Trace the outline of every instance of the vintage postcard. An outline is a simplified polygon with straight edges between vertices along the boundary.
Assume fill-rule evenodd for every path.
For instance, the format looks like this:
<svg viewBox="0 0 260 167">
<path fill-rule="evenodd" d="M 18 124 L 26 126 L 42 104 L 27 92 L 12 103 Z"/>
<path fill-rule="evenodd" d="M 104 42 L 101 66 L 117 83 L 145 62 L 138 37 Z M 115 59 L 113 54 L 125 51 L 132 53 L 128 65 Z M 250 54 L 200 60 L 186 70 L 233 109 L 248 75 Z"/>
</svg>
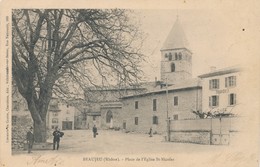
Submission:
<svg viewBox="0 0 260 167">
<path fill-rule="evenodd" d="M 51 1 L 27 1 L 3 0 L 1 4 L 0 16 L 1 34 L 1 71 L 0 79 L 1 83 L 0 144 L 0 165 L 4 167 L 19 166 L 61 166 L 154 166 L 189 167 L 199 166 L 222 167 L 259 167 L 260 130 L 259 117 L 260 70 L 259 43 L 260 27 L 258 1 L 199 1 L 194 2 L 186 0 L 180 1 L 91 1 L 85 0 Z"/>
</svg>

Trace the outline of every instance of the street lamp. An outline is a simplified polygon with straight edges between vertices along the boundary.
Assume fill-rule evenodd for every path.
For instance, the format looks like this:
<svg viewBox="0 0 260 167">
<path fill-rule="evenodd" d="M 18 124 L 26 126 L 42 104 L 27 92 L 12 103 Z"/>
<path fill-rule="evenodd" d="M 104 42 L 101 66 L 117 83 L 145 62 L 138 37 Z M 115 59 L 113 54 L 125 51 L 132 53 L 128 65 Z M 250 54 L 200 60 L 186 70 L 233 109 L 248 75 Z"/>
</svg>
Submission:
<svg viewBox="0 0 260 167">
<path fill-rule="evenodd" d="M 168 98 L 168 78 L 166 78 L 166 104 L 167 102 L 166 106 L 167 118 L 166 117 L 167 125 L 167 141 L 170 141 L 170 122 L 169 113 Z"/>
</svg>

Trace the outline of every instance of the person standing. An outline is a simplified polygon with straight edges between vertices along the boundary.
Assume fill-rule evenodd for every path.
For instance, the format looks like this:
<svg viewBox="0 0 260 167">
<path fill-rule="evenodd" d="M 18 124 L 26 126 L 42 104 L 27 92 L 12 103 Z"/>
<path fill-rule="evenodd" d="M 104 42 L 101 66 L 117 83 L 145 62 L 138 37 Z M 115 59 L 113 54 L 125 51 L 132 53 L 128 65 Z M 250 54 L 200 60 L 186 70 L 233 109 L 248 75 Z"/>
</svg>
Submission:
<svg viewBox="0 0 260 167">
<path fill-rule="evenodd" d="M 97 132 L 97 128 L 94 124 L 92 131 L 93 131 L 93 135 L 95 139 L 96 138 Z"/>
<path fill-rule="evenodd" d="M 28 147 L 28 153 L 33 153 L 31 151 L 33 146 L 34 140 L 33 127 L 30 127 L 29 132 L 28 130 L 26 138 Z"/>
<path fill-rule="evenodd" d="M 152 137 L 153 135 L 152 127 L 151 126 L 149 133 L 149 137 Z"/>
<path fill-rule="evenodd" d="M 65 134 L 63 132 L 59 132 L 61 131 L 57 128 L 59 127 L 56 127 L 54 132 L 53 133 L 54 138 L 53 139 L 53 150 L 55 150 L 56 143 L 57 145 L 57 151 L 59 148 L 60 138 Z"/>
</svg>

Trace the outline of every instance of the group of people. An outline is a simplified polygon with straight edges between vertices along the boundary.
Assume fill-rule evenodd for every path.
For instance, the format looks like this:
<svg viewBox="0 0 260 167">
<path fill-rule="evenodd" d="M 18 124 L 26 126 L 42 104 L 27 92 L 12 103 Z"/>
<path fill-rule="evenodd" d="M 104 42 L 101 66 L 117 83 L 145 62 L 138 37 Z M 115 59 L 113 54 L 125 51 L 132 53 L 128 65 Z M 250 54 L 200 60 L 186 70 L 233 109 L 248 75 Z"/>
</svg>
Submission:
<svg viewBox="0 0 260 167">
<path fill-rule="evenodd" d="M 57 149 L 58 150 L 59 148 L 60 138 L 63 137 L 64 133 L 63 131 L 62 133 L 58 127 L 55 127 L 55 131 L 51 134 L 53 134 L 53 150 Z M 33 153 L 31 152 L 33 145 L 35 139 L 34 138 L 33 127 L 30 127 L 28 133 L 27 131 L 26 139 L 28 147 L 28 153 Z M 98 134 L 97 129 L 98 128 L 94 125 L 92 129 L 93 135 L 93 136 L 95 139 Z"/>
</svg>

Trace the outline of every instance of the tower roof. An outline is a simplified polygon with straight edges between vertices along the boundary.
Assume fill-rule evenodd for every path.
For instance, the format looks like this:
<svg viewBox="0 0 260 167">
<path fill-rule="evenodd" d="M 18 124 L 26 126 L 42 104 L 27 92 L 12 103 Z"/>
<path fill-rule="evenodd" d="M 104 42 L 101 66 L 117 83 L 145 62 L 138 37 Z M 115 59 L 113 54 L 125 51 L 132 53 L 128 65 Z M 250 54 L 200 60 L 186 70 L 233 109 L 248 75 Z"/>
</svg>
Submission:
<svg viewBox="0 0 260 167">
<path fill-rule="evenodd" d="M 184 48 L 189 49 L 188 42 L 185 35 L 182 27 L 178 18 L 177 19 L 166 39 L 161 49 L 162 50 L 166 50 L 175 49 Z"/>
</svg>

